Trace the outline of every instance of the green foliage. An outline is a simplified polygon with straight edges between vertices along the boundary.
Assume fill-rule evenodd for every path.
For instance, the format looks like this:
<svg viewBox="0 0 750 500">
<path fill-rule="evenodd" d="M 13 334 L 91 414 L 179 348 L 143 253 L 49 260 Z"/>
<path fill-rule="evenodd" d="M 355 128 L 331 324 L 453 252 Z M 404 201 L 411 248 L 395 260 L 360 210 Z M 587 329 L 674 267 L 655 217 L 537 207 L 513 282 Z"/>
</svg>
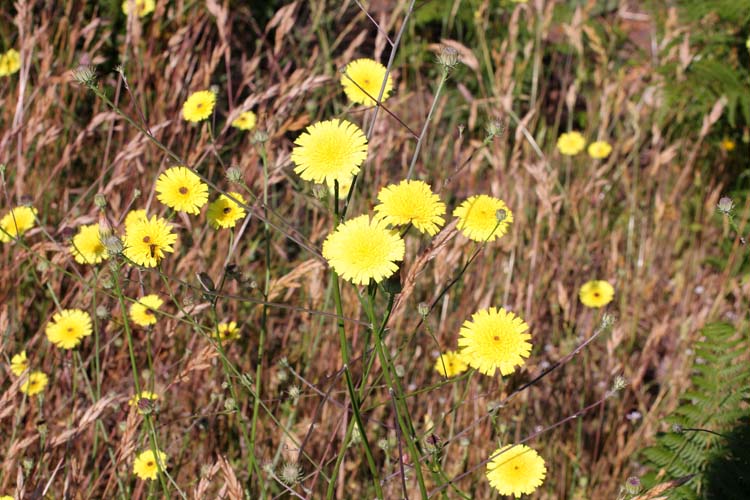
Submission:
<svg viewBox="0 0 750 500">
<path fill-rule="evenodd" d="M 711 323 L 701 329 L 705 339 L 695 346 L 695 360 L 693 365 L 692 388 L 683 395 L 682 404 L 664 420 L 672 426 L 672 431 L 658 436 L 656 445 L 642 451 L 651 472 L 642 479 L 646 486 L 695 474 L 693 479 L 670 494 L 670 499 L 683 500 L 703 498 L 744 498 L 748 486 L 737 479 L 747 474 L 742 470 L 747 464 L 750 445 L 747 441 L 747 421 L 750 417 L 750 410 L 747 403 L 750 396 L 750 367 L 745 358 L 750 345 L 747 335 L 738 335 L 733 326 L 725 323 Z M 717 474 L 726 475 L 733 466 L 737 475 L 734 482 L 717 481 Z M 746 440 L 738 444 L 737 439 Z"/>
</svg>

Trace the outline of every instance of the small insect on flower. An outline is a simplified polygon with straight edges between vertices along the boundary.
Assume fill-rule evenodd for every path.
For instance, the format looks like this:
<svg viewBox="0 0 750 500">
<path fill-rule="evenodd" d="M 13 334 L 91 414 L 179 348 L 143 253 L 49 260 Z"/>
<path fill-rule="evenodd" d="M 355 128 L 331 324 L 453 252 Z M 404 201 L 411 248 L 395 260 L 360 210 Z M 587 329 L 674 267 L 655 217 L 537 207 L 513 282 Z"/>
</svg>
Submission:
<svg viewBox="0 0 750 500">
<path fill-rule="evenodd" d="M 96 264 L 101 262 L 109 257 L 107 249 L 101 239 L 100 225 L 98 224 L 85 225 L 80 227 L 78 233 L 72 238 L 72 244 L 69 248 L 69 250 L 79 264 Z"/>
<path fill-rule="evenodd" d="M 134 474 L 142 480 L 155 480 L 161 467 L 157 462 L 156 454 L 151 450 L 146 450 L 138 455 L 134 461 L 133 470 Z M 159 461 L 162 467 L 166 467 L 166 464 L 168 457 L 164 452 L 157 450 Z"/>
<path fill-rule="evenodd" d="M 48 340 L 58 347 L 64 349 L 71 349 L 79 345 L 83 337 L 90 336 L 92 332 L 92 323 L 90 315 L 86 312 L 79 309 L 66 309 L 54 314 L 52 320 L 47 325 L 45 330 Z"/>
<path fill-rule="evenodd" d="M 163 305 L 163 301 L 157 294 L 149 294 L 139 299 L 130 306 L 129 315 L 132 321 L 139 326 L 144 327 L 155 324 L 157 321 L 157 317 L 155 313 Z"/>
<path fill-rule="evenodd" d="M 229 192 L 228 196 L 223 194 L 209 205 L 207 216 L 209 222 L 215 229 L 224 228 L 230 228 L 235 226 L 238 221 L 243 219 L 246 215 L 245 209 L 230 198 L 245 204 L 246 202 L 243 196 L 236 192 Z"/>
<path fill-rule="evenodd" d="M 463 348 L 461 355 L 465 362 L 485 375 L 493 376 L 499 367 L 501 375 L 508 375 L 514 372 L 517 366 L 523 365 L 531 350 L 531 345 L 528 341 L 531 337 L 528 333 L 529 326 L 519 317 L 503 308 L 490 307 L 472 314 L 471 320 L 465 321 L 460 331 L 459 346 Z"/>
<path fill-rule="evenodd" d="M 165 256 L 165 252 L 174 252 L 172 245 L 177 241 L 177 235 L 171 232 L 172 227 L 165 219 L 154 216 L 150 219 L 146 219 L 135 222 L 132 226 L 126 226 L 124 255 L 136 264 L 146 267 L 156 267 Z"/>
<path fill-rule="evenodd" d="M 28 374 L 26 379 L 19 389 L 23 393 L 29 396 L 32 396 L 37 394 L 43 392 L 48 383 L 48 376 L 44 372 L 36 371 Z"/>
<path fill-rule="evenodd" d="M 195 92 L 190 95 L 183 105 L 182 112 L 183 119 L 189 122 L 197 123 L 208 118 L 212 114 L 216 101 L 216 94 L 209 90 Z"/>
<path fill-rule="evenodd" d="M 361 58 L 353 61 L 348 64 L 342 73 L 341 82 L 345 93 L 350 100 L 354 103 L 370 106 L 375 105 L 381 89 L 387 71 L 385 66 L 374 60 L 366 58 Z M 382 102 L 387 99 L 393 87 L 393 83 L 390 75 L 388 75 L 382 95 Z"/>
<path fill-rule="evenodd" d="M 19 376 L 28 369 L 29 365 L 26 352 L 25 350 L 19 353 L 15 354 L 11 359 L 11 371 L 14 375 Z"/>
<path fill-rule="evenodd" d="M 196 215 L 200 213 L 200 208 L 208 202 L 208 186 L 201 181 L 200 177 L 191 170 L 183 166 L 176 166 L 168 169 L 157 178 L 156 185 L 157 198 L 160 202 L 176 210 Z"/>
<path fill-rule="evenodd" d="M 35 225 L 35 216 L 37 212 L 35 208 L 23 206 L 19 206 L 12 209 L 0 219 L 0 242 L 6 243 L 22 235 Z"/>
<path fill-rule="evenodd" d="M 572 131 L 560 135 L 557 142 L 557 148 L 563 155 L 570 156 L 574 156 L 580 153 L 584 149 L 586 142 L 583 136 L 578 131 Z"/>
<path fill-rule="evenodd" d="M 491 486 L 497 490 L 501 495 L 511 495 L 515 497 L 533 493 L 543 482 L 547 472 L 544 460 L 536 451 L 526 445 L 508 445 L 498 449 L 491 454 L 492 459 L 487 463 L 487 470 L 486 474 Z"/>
<path fill-rule="evenodd" d="M 457 228 L 469 239 L 479 242 L 491 242 L 507 233 L 510 224 L 514 221 L 513 214 L 503 200 L 486 195 L 476 195 L 467 199 L 454 210 L 453 215 L 459 219 Z"/>
<path fill-rule="evenodd" d="M 0 55 L 0 77 L 4 76 L 8 76 L 13 74 L 19 71 L 21 64 L 19 51 L 11 48 L 6 52 Z"/>
<path fill-rule="evenodd" d="M 137 407 L 138 412 L 141 414 L 146 414 L 147 412 L 142 408 L 147 406 L 151 406 L 153 402 L 159 399 L 159 396 L 153 392 L 144 390 L 143 390 L 131 397 L 128 402 L 129 406 L 133 407 Z"/>
<path fill-rule="evenodd" d="M 601 280 L 593 280 L 586 283 L 580 288 L 579 295 L 580 300 L 585 306 L 593 308 L 600 308 L 608 304 L 612 301 L 614 294 L 614 288 L 609 282 Z"/>
<path fill-rule="evenodd" d="M 233 122 L 232 120 L 231 126 L 240 130 L 247 131 L 252 130 L 255 126 L 257 121 L 257 117 L 255 113 L 251 111 L 245 111 L 240 114 Z"/>
<path fill-rule="evenodd" d="M 368 146 L 366 137 L 360 128 L 354 124 L 344 120 L 335 119 L 316 123 L 308 127 L 297 139 L 291 154 L 291 159 L 296 166 L 294 170 L 304 180 L 320 183 L 337 180 L 341 183 L 346 182 L 359 172 L 360 166 L 367 157 Z"/>
<path fill-rule="evenodd" d="M 444 223 L 445 205 L 425 182 L 417 180 L 405 180 L 397 184 L 392 184 L 381 189 L 378 195 L 379 204 L 374 208 L 378 218 L 393 226 L 399 226 L 411 223 L 420 232 L 434 235 Z"/>
</svg>

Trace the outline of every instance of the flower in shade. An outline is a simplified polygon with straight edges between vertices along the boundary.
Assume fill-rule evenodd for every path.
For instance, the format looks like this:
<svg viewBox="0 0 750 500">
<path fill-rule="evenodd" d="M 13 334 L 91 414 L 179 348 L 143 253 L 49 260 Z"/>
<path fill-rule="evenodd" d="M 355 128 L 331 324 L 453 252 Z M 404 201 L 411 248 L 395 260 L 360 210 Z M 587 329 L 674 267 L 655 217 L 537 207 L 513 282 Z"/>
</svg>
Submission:
<svg viewBox="0 0 750 500">
<path fill-rule="evenodd" d="M 397 184 L 387 186 L 381 189 L 378 195 L 379 204 L 374 207 L 377 217 L 394 226 L 405 225 L 411 223 L 419 231 L 433 236 L 444 223 L 445 206 L 438 197 L 425 182 L 417 180 L 405 180 Z"/>
<path fill-rule="evenodd" d="M 127 232 L 127 228 L 132 226 L 138 222 L 144 221 L 148 220 L 147 214 L 145 209 L 137 209 L 129 211 L 125 218 L 124 224 Z"/>
<path fill-rule="evenodd" d="M 609 282 L 601 280 L 593 280 L 583 284 L 579 291 L 579 297 L 581 301 L 585 306 L 593 308 L 600 308 L 608 304 L 612 301 L 614 294 L 614 288 Z"/>
<path fill-rule="evenodd" d="M 557 141 L 557 149 L 564 155 L 573 156 L 583 151 L 586 142 L 583 136 L 576 131 L 561 134 Z"/>
<path fill-rule="evenodd" d="M 513 221 L 513 214 L 503 200 L 486 195 L 476 195 L 467 199 L 456 208 L 453 213 L 459 220 L 457 228 L 469 239 L 480 242 L 492 241 L 506 234 L 509 226 Z"/>
<path fill-rule="evenodd" d="M 131 1 L 135 8 L 135 12 L 138 17 L 143 17 L 151 13 L 155 10 L 155 0 L 123 0 L 122 5 L 122 10 L 125 15 L 127 15 L 130 13 Z"/>
<path fill-rule="evenodd" d="M 28 374 L 26 379 L 20 387 L 20 391 L 28 396 L 32 396 L 42 392 L 48 384 L 48 376 L 44 372 L 36 371 Z"/>
<path fill-rule="evenodd" d="M 595 141 L 588 146 L 587 151 L 590 157 L 597 159 L 602 159 L 606 158 L 611 154 L 612 148 L 610 144 L 604 141 Z"/>
<path fill-rule="evenodd" d="M 230 228 L 235 226 L 237 222 L 246 216 L 246 210 L 226 195 L 222 194 L 213 202 L 209 206 L 207 216 L 209 222 L 215 229 L 224 228 Z M 236 192 L 228 192 L 229 196 L 242 203 L 245 204 L 246 202 L 242 195 Z"/>
<path fill-rule="evenodd" d="M 226 342 L 235 340 L 240 337 L 240 330 L 234 320 L 229 322 L 223 322 L 219 323 L 215 331 L 213 332 L 212 336 L 216 341 Z"/>
<path fill-rule="evenodd" d="M 72 245 L 68 248 L 77 262 L 83 264 L 97 264 L 108 258 L 108 252 L 101 240 L 99 223 L 82 226 L 72 240 Z"/>
<path fill-rule="evenodd" d="M 453 351 L 448 351 L 441 354 L 436 361 L 434 367 L 436 371 L 444 377 L 450 378 L 460 374 L 467 370 L 468 366 L 467 364 L 459 352 Z"/>
<path fill-rule="evenodd" d="M 35 222 L 35 216 L 37 212 L 35 208 L 23 206 L 19 206 L 12 209 L 0 219 L 0 242 L 8 242 L 21 235 L 34 226 Z"/>
<path fill-rule="evenodd" d="M 340 224 L 334 232 L 327 237 L 323 245 L 323 255 L 327 260 L 329 264 L 342 278 L 361 285 L 367 284 L 372 279 L 377 283 L 389 277 L 395 273 L 398 268 L 396 262 L 403 259 L 405 252 L 405 245 L 403 240 L 396 232 L 389 229 L 384 221 L 370 219 L 369 215 L 362 215 Z"/>
<path fill-rule="evenodd" d="M 147 412 L 142 411 L 141 406 L 146 406 L 159 399 L 159 396 L 153 392 L 145 390 L 143 390 L 138 393 L 134 395 L 130 398 L 128 402 L 129 406 L 134 407 L 138 407 L 138 413 L 144 414 Z"/>
<path fill-rule="evenodd" d="M 149 294 L 139 299 L 130 306 L 129 314 L 132 321 L 138 325 L 144 327 L 155 324 L 158 321 L 155 313 L 163 304 L 163 300 L 156 294 Z"/>
<path fill-rule="evenodd" d="M 465 321 L 460 330 L 459 346 L 463 348 L 461 355 L 469 365 L 486 375 L 493 376 L 499 367 L 501 375 L 508 375 L 514 372 L 517 366 L 521 366 L 531 351 L 531 345 L 528 341 L 531 337 L 528 333 L 529 326 L 519 317 L 503 308 L 490 308 L 473 313 L 471 320 Z"/>
<path fill-rule="evenodd" d="M 255 113 L 251 111 L 245 111 L 240 114 L 233 122 L 232 120 L 231 126 L 240 130 L 246 131 L 251 130 L 255 127 L 257 121 L 257 117 Z"/>
<path fill-rule="evenodd" d="M 544 481 L 546 474 L 546 468 L 544 460 L 535 450 L 525 445 L 507 445 L 498 449 L 491 454 L 492 459 L 487 463 L 487 470 L 486 474 L 490 484 L 494 488 L 502 495 L 513 495 L 514 497 L 533 493 Z"/>
<path fill-rule="evenodd" d="M 157 198 L 164 204 L 178 211 L 182 211 L 191 214 L 199 214 L 201 207 L 207 203 L 208 197 L 208 188 L 206 184 L 202 182 L 197 174 L 183 166 L 176 166 L 168 169 L 159 176 L 156 182 L 156 186 Z"/>
<path fill-rule="evenodd" d="M 729 152 L 733 151 L 736 147 L 736 145 L 735 141 L 730 138 L 726 137 L 724 137 L 721 142 L 720 144 L 722 149 L 728 152 Z"/>
<path fill-rule="evenodd" d="M 366 158 L 368 149 L 367 140 L 360 128 L 354 124 L 344 120 L 335 119 L 316 123 L 310 126 L 296 139 L 291 155 L 291 159 L 295 164 L 295 172 L 299 174 L 302 179 L 319 183 L 323 183 L 329 180 L 346 181 L 359 172 L 360 166 Z"/>
<path fill-rule="evenodd" d="M 124 255 L 136 264 L 146 267 L 155 267 L 165 257 L 165 253 L 174 251 L 172 245 L 177 241 L 177 235 L 171 232 L 172 227 L 165 219 L 154 216 L 150 218 L 135 222 L 132 226 L 126 227 Z"/>
<path fill-rule="evenodd" d="M 164 452 L 157 450 L 158 457 L 160 464 L 158 464 L 156 454 L 151 450 L 146 450 L 138 455 L 134 461 L 133 470 L 134 474 L 143 480 L 155 480 L 160 467 L 166 467 L 166 462 L 169 458 Z"/>
<path fill-rule="evenodd" d="M 183 105 L 182 112 L 183 119 L 190 122 L 199 122 L 206 119 L 212 114 L 216 101 L 216 94 L 209 90 L 195 92 L 190 95 Z"/>
<path fill-rule="evenodd" d="M 11 48 L 6 52 L 0 56 L 0 76 L 8 76 L 15 73 L 19 71 L 21 64 L 19 51 Z"/>
<path fill-rule="evenodd" d="M 15 354 L 11 359 L 11 371 L 14 375 L 19 376 L 26 370 L 28 369 L 29 365 L 26 352 L 22 350 L 22 352 Z"/>
<path fill-rule="evenodd" d="M 386 67 L 374 60 L 366 58 L 362 58 L 350 62 L 346 67 L 344 73 L 341 77 L 341 82 L 345 93 L 352 102 L 371 106 L 375 104 L 380 92 L 386 73 Z M 386 82 L 382 97 L 382 101 L 386 100 L 392 88 L 392 80 L 390 74 Z"/>
<path fill-rule="evenodd" d="M 71 349 L 77 346 L 83 337 L 91 335 L 92 331 L 92 324 L 90 315 L 86 312 L 79 309 L 67 309 L 54 314 L 52 320 L 47 325 L 45 330 L 47 338 L 58 347 L 64 349 Z"/>
</svg>

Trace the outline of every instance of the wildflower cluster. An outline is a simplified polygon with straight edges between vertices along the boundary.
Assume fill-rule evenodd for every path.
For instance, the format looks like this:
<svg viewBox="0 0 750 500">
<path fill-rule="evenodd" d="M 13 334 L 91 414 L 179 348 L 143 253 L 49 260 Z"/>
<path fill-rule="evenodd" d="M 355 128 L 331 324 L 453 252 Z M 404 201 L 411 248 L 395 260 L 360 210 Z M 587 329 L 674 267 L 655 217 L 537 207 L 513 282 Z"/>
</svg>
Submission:
<svg viewBox="0 0 750 500">
<path fill-rule="evenodd" d="M 572 131 L 560 135 L 557 141 L 557 148 L 561 154 L 568 156 L 574 156 L 580 153 L 586 146 L 586 140 L 580 132 Z M 611 154 L 612 148 L 610 144 L 605 141 L 594 141 L 588 145 L 587 151 L 590 157 L 596 159 L 605 159 Z"/>
</svg>

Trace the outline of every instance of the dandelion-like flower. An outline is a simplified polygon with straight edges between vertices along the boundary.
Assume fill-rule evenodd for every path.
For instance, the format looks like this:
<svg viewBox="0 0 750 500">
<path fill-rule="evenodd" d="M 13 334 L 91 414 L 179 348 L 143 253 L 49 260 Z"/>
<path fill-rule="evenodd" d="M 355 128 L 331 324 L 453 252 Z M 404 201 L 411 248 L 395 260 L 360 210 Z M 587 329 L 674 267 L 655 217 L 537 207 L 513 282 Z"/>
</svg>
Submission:
<svg viewBox="0 0 750 500">
<path fill-rule="evenodd" d="M 8 76 L 15 73 L 19 71 L 21 63 L 20 59 L 20 55 L 18 51 L 14 49 L 10 49 L 0 56 L 0 76 Z"/>
<path fill-rule="evenodd" d="M 163 304 L 163 300 L 156 294 L 150 294 L 141 298 L 130 306 L 129 314 L 132 321 L 139 326 L 144 327 L 155 324 L 157 320 L 155 313 Z"/>
<path fill-rule="evenodd" d="M 360 128 L 354 124 L 344 120 L 335 119 L 316 123 L 310 126 L 297 139 L 290 158 L 296 164 L 295 171 L 302 179 L 319 183 L 336 180 L 342 183 L 348 180 L 359 172 L 360 166 L 366 158 L 368 149 L 367 140 Z"/>
<path fill-rule="evenodd" d="M 92 324 L 90 315 L 86 312 L 79 309 L 67 309 L 54 314 L 52 321 L 48 323 L 45 330 L 48 340 L 60 348 L 65 349 L 71 349 L 77 346 L 84 337 L 91 335 L 92 331 Z"/>
<path fill-rule="evenodd" d="M 239 339 L 240 335 L 240 329 L 235 321 L 231 321 L 229 322 L 222 322 L 218 324 L 216 329 L 213 333 L 212 336 L 215 340 L 220 341 L 223 343 Z"/>
<path fill-rule="evenodd" d="M 12 209 L 0 219 L 0 242 L 6 243 L 18 237 L 23 234 L 35 225 L 35 216 L 37 212 L 35 208 L 23 206 L 19 206 Z"/>
<path fill-rule="evenodd" d="M 561 134 L 557 141 L 557 148 L 563 155 L 572 156 L 576 155 L 584 150 L 586 140 L 578 131 L 574 131 Z"/>
<path fill-rule="evenodd" d="M 366 58 L 361 58 L 351 62 L 346 66 L 344 74 L 341 77 L 341 82 L 345 93 L 350 100 L 355 103 L 371 106 L 375 104 L 380 92 L 381 87 L 386 74 L 386 67 L 374 60 Z M 389 75 L 383 92 L 382 101 L 385 101 L 392 89 L 393 83 L 390 75 Z"/>
<path fill-rule="evenodd" d="M 207 203 L 208 197 L 208 188 L 206 184 L 201 181 L 197 174 L 183 166 L 179 166 L 170 168 L 160 175 L 156 182 L 156 186 L 157 198 L 164 204 L 176 210 L 196 215 L 200 213 L 201 207 Z"/>
<path fill-rule="evenodd" d="M 42 392 L 48 384 L 48 376 L 44 372 L 38 371 L 29 373 L 26 379 L 19 389 L 23 393 L 29 396 L 32 396 Z"/>
<path fill-rule="evenodd" d="M 243 219 L 246 215 L 246 210 L 226 195 L 222 194 L 213 202 L 209 206 L 207 216 L 209 222 L 215 229 L 224 228 L 230 228 L 235 226 L 238 221 Z M 229 192 L 228 195 L 244 204 L 247 203 L 241 194 L 235 192 Z"/>
<path fill-rule="evenodd" d="M 147 390 L 143 390 L 138 393 L 134 395 L 130 398 L 128 402 L 129 406 L 133 407 L 137 407 L 138 413 L 142 414 L 146 413 L 139 407 L 144 403 L 141 403 L 142 400 L 146 400 L 145 402 L 149 404 L 159 399 L 159 396 L 155 393 Z"/>
<path fill-rule="evenodd" d="M 190 95 L 183 105 L 182 112 L 183 119 L 190 122 L 199 122 L 206 119 L 212 114 L 216 101 L 216 94 L 209 90 L 195 92 Z"/>
<path fill-rule="evenodd" d="M 19 376 L 28 369 L 29 365 L 26 352 L 27 351 L 23 351 L 12 356 L 11 361 L 11 371 L 14 375 Z"/>
<path fill-rule="evenodd" d="M 172 245 L 177 241 L 177 235 L 171 232 L 172 227 L 164 218 L 154 217 L 135 222 L 132 226 L 126 228 L 124 255 L 136 264 L 146 267 L 155 267 L 165 257 L 165 253 L 174 251 Z"/>
<path fill-rule="evenodd" d="M 130 13 L 131 1 L 135 7 L 135 14 L 140 18 L 144 17 L 151 13 L 155 10 L 155 0 L 123 0 L 122 7 L 122 11 L 126 16 Z"/>
<path fill-rule="evenodd" d="M 724 137 L 721 142 L 720 144 L 722 149 L 728 152 L 732 151 L 736 148 L 736 144 L 734 140 L 728 137 Z"/>
<path fill-rule="evenodd" d="M 611 154 L 612 148 L 610 144 L 604 141 L 595 141 L 588 146 L 587 151 L 590 157 L 597 159 L 605 159 Z"/>
<path fill-rule="evenodd" d="M 0 496 L 0 500 L 14 500 L 14 498 L 12 496 L 8 495 L 2 495 L 4 496 Z"/>
<path fill-rule="evenodd" d="M 403 259 L 405 252 L 405 245 L 403 239 L 394 231 L 388 229 L 384 221 L 373 220 L 367 215 L 361 215 L 338 226 L 336 230 L 327 237 L 323 245 L 323 255 L 331 266 L 342 278 L 361 285 L 368 284 L 371 278 L 376 282 L 380 282 L 394 274 L 398 268 L 395 262 Z"/>
<path fill-rule="evenodd" d="M 506 445 L 492 453 L 493 459 L 487 463 L 487 470 L 486 474 L 490 484 L 494 488 L 502 495 L 513 495 L 514 497 L 533 493 L 544 481 L 546 474 L 546 467 L 543 458 L 533 449 L 525 445 Z"/>
<path fill-rule="evenodd" d="M 393 226 L 405 225 L 411 223 L 419 231 L 433 236 L 444 223 L 445 205 L 425 182 L 417 180 L 405 180 L 397 184 L 387 186 L 381 189 L 378 195 L 379 204 L 374 208 L 378 218 Z"/>
<path fill-rule="evenodd" d="M 583 284 L 579 291 L 579 297 L 581 301 L 585 306 L 593 308 L 600 308 L 608 304 L 612 301 L 614 294 L 614 288 L 609 282 L 601 280 L 593 280 Z"/>
<path fill-rule="evenodd" d="M 146 450 L 138 455 L 134 461 L 133 470 L 134 474 L 143 480 L 156 480 L 159 469 L 157 462 L 156 454 L 151 450 Z M 168 457 L 164 452 L 157 450 L 159 461 L 165 468 Z"/>
<path fill-rule="evenodd" d="M 480 242 L 491 242 L 507 233 L 508 228 L 513 221 L 513 214 L 503 200 L 486 195 L 476 195 L 467 199 L 456 208 L 453 213 L 459 220 L 457 228 L 469 239 Z"/>
<path fill-rule="evenodd" d="M 467 364 L 459 352 L 453 351 L 448 351 L 441 354 L 436 361 L 434 367 L 437 372 L 444 377 L 449 378 L 453 377 L 462 373 L 468 369 L 468 365 Z"/>
<path fill-rule="evenodd" d="M 245 111 L 240 114 L 233 122 L 232 120 L 231 126 L 240 130 L 247 131 L 252 130 L 255 126 L 257 121 L 257 117 L 255 113 L 251 111 Z"/>
<path fill-rule="evenodd" d="M 126 231 L 127 231 L 129 227 L 134 226 L 136 223 L 148 220 L 147 213 L 145 209 L 137 209 L 129 211 L 125 218 L 124 223 Z"/>
<path fill-rule="evenodd" d="M 72 244 L 69 249 L 76 261 L 81 264 L 97 264 L 108 258 L 108 252 L 100 237 L 100 228 L 98 222 L 97 224 L 85 225 L 80 228 L 77 234 L 73 237 Z"/>
<path fill-rule="evenodd" d="M 498 367 L 502 375 L 508 375 L 514 372 L 517 366 L 523 365 L 531 350 L 531 345 L 528 341 L 531 337 L 528 333 L 529 326 L 519 317 L 503 308 L 490 308 L 473 313 L 471 320 L 465 321 L 460 330 L 459 346 L 464 348 L 460 354 L 469 365 L 486 375 L 493 376 Z"/>
</svg>

